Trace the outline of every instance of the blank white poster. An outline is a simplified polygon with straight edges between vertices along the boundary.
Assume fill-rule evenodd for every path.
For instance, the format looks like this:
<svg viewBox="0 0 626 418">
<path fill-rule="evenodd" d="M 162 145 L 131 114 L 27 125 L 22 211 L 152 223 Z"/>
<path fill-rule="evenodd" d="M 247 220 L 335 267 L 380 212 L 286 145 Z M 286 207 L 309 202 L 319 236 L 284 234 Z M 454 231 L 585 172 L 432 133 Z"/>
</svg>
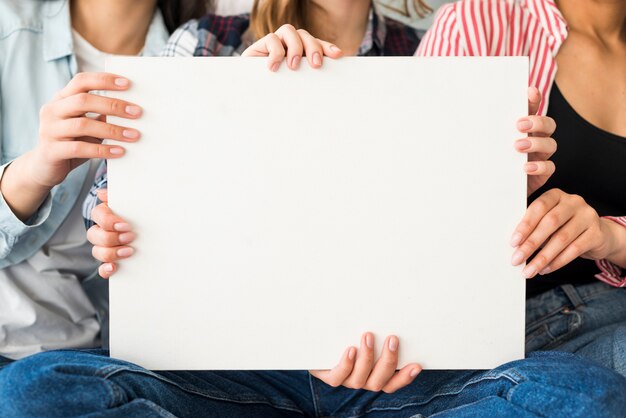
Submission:
<svg viewBox="0 0 626 418">
<path fill-rule="evenodd" d="M 153 369 L 326 369 L 335 366 L 347 346 L 358 345 L 362 332 L 373 331 L 379 344 L 390 333 L 400 337 L 400 366 L 415 361 L 430 369 L 486 369 L 524 356 L 525 281 L 519 268 L 511 267 L 510 236 L 525 210 L 526 184 L 522 156 L 514 150 L 516 120 L 527 114 L 527 58 L 385 58 L 326 59 L 322 70 L 312 70 L 305 62 L 299 71 L 268 72 L 266 60 L 250 58 L 111 58 L 106 71 L 126 76 L 134 83 L 128 92 L 111 94 L 143 106 L 145 115 L 135 122 L 111 118 L 111 122 L 140 129 L 143 139 L 128 146 L 124 158 L 109 162 L 109 200 L 111 208 L 134 226 L 136 255 L 122 262 L 110 284 L 111 355 Z"/>
</svg>

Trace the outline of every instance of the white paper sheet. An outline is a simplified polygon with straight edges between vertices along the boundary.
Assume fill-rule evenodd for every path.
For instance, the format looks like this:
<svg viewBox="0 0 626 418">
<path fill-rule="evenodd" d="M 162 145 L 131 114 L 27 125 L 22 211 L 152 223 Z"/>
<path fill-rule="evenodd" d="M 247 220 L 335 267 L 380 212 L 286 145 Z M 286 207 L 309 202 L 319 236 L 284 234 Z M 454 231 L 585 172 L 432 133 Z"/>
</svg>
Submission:
<svg viewBox="0 0 626 418">
<path fill-rule="evenodd" d="M 126 157 L 109 162 L 109 200 L 113 210 L 130 221 L 137 233 L 136 255 L 123 262 L 110 284 L 111 355 L 153 369 L 321 369 L 334 367 L 348 345 L 358 345 L 362 332 L 374 331 L 379 346 L 385 336 L 394 333 L 401 339 L 400 363 L 421 362 L 426 369 L 491 368 L 524 355 L 525 282 L 519 269 L 511 266 L 510 236 L 525 210 L 526 179 L 522 170 L 524 157 L 514 151 L 513 142 L 520 137 L 514 122 L 527 113 L 527 60 L 523 58 L 349 58 L 325 62 L 323 70 L 267 71 L 265 59 L 221 58 L 111 58 L 106 70 L 129 77 L 134 82 L 130 91 L 114 95 L 144 106 L 144 117 L 133 122 L 110 119 L 141 130 L 143 137 L 137 144 L 128 144 Z"/>
</svg>

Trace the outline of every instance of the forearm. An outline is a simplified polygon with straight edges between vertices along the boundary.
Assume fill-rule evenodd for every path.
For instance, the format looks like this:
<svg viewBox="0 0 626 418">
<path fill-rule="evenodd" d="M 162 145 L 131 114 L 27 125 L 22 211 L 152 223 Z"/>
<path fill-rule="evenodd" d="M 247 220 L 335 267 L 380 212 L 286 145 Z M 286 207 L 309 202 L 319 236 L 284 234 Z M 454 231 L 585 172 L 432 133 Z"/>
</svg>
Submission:
<svg viewBox="0 0 626 418">
<path fill-rule="evenodd" d="M 0 191 L 6 202 L 17 218 L 25 222 L 33 216 L 45 200 L 50 191 L 50 188 L 37 184 L 29 179 L 31 178 L 27 173 L 28 159 L 31 157 L 29 152 L 15 159 L 5 170 L 0 181 Z"/>
<path fill-rule="evenodd" d="M 626 227 L 623 226 L 609 219 L 603 218 L 602 220 L 610 232 L 610 236 L 612 237 L 609 247 L 609 251 L 606 260 L 621 267 L 626 269 Z"/>
</svg>

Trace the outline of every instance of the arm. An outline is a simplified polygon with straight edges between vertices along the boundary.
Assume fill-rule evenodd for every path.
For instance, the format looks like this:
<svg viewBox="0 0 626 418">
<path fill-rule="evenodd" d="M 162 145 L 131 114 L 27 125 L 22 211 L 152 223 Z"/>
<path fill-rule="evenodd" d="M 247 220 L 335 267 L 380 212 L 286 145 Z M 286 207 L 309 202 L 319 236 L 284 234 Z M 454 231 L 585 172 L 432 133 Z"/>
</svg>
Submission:
<svg viewBox="0 0 626 418">
<path fill-rule="evenodd" d="M 109 74 L 82 73 L 78 75 L 57 95 L 53 101 L 43 106 L 40 113 L 40 136 L 38 145 L 35 149 L 17 158 L 5 171 L 0 184 L 0 190 L 6 202 L 16 216 L 22 221 L 26 221 L 36 212 L 53 187 L 61 183 L 72 170 L 91 158 L 117 158 L 124 154 L 124 149 L 116 145 L 101 145 L 101 137 L 127 142 L 138 139 L 139 135 L 137 131 L 105 123 L 103 115 L 97 120 L 84 117 L 89 112 L 127 118 L 137 118 L 141 112 L 140 108 L 133 104 L 114 99 L 88 94 L 93 90 L 125 90 L 129 85 L 128 80 Z"/>
</svg>

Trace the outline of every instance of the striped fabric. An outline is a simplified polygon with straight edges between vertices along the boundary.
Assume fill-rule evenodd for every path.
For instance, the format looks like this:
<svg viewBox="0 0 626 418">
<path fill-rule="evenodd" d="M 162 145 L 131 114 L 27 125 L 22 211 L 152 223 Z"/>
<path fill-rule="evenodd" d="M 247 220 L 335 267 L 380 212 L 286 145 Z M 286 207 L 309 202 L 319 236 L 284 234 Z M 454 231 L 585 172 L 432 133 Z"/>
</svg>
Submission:
<svg viewBox="0 0 626 418">
<path fill-rule="evenodd" d="M 547 111 L 549 95 L 556 73 L 556 54 L 567 36 L 567 25 L 553 0 L 467 0 L 442 6 L 433 25 L 422 41 L 416 54 L 422 56 L 529 56 L 530 72 L 529 85 L 538 87 L 544 99 L 539 110 L 539 114 L 545 115 Z"/>
<path fill-rule="evenodd" d="M 546 115 L 551 91 L 557 71 L 556 56 L 568 33 L 567 24 L 553 0 L 464 0 L 442 6 L 439 10 L 433 26 L 424 37 L 416 53 L 419 56 L 528 56 L 530 64 L 529 85 L 537 87 L 541 91 L 543 99 L 538 111 L 539 115 Z M 601 271 L 596 278 L 613 286 L 626 287 L 625 272 L 619 267 L 604 259 L 596 262 Z M 607 217 L 625 227 L 626 217 Z"/>
</svg>

